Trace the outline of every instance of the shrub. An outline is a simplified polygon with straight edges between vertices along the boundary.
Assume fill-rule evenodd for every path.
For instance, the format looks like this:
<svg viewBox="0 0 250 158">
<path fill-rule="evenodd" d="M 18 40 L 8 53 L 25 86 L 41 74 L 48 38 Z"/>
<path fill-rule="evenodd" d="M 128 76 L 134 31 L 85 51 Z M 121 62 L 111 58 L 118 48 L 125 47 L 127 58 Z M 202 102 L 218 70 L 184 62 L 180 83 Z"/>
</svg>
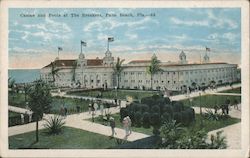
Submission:
<svg viewBox="0 0 250 158">
<path fill-rule="evenodd" d="M 163 123 L 164 122 L 169 122 L 171 120 L 171 116 L 168 112 L 164 112 L 162 116 Z"/>
<path fill-rule="evenodd" d="M 62 132 L 63 127 L 65 123 L 63 120 L 63 119 L 64 118 L 59 115 L 54 115 L 52 118 L 52 116 L 48 118 L 50 119 L 45 119 L 46 123 L 44 125 L 47 130 L 48 128 L 48 132 L 46 133 L 51 134 L 58 134 Z"/>
<path fill-rule="evenodd" d="M 145 104 L 141 104 L 141 109 L 142 113 L 149 112 L 149 106 Z"/>
<path fill-rule="evenodd" d="M 141 112 L 137 111 L 135 114 L 135 115 L 134 119 L 135 117 L 134 121 L 136 126 L 139 127 L 141 126 L 142 116 Z"/>
<path fill-rule="evenodd" d="M 150 122 L 154 129 L 153 130 L 153 134 L 155 135 L 159 135 L 160 134 L 159 129 L 161 125 L 161 121 L 160 114 L 158 113 L 152 113 L 150 117 Z"/>
<path fill-rule="evenodd" d="M 175 102 L 173 105 L 173 111 L 176 112 L 180 112 L 184 110 L 184 105 L 180 102 Z"/>
<path fill-rule="evenodd" d="M 168 112 L 166 113 L 170 114 L 171 118 L 173 117 L 173 107 L 169 105 L 166 105 L 163 109 L 163 113 Z"/>
<path fill-rule="evenodd" d="M 120 110 L 120 118 L 121 116 L 120 121 L 122 121 L 124 117 L 128 116 L 128 110 L 126 108 L 122 107 Z"/>
<path fill-rule="evenodd" d="M 148 112 L 144 112 L 143 115 L 142 124 L 143 122 L 143 127 L 145 128 L 149 128 L 150 126 L 150 113 Z"/>
<path fill-rule="evenodd" d="M 173 119 L 176 120 L 176 123 L 181 123 L 182 119 L 182 116 L 180 112 L 174 112 L 173 115 Z"/>
<path fill-rule="evenodd" d="M 154 105 L 151 110 L 153 113 L 160 113 L 160 107 L 158 105 Z"/>
</svg>

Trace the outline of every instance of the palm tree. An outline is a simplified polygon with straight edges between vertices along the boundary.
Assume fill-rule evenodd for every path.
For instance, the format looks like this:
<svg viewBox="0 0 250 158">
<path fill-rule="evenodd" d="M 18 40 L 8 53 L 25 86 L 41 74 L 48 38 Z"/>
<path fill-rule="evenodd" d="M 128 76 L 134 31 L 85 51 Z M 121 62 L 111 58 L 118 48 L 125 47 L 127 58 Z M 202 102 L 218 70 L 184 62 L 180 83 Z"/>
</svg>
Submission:
<svg viewBox="0 0 250 158">
<path fill-rule="evenodd" d="M 56 77 L 60 76 L 58 74 L 58 70 L 59 72 L 60 68 L 56 68 L 55 62 L 51 62 L 51 70 L 50 74 L 51 74 L 53 79 L 52 82 L 54 85 L 55 83 L 55 77 L 58 76 Z"/>
<path fill-rule="evenodd" d="M 38 122 L 43 116 L 43 114 L 49 112 L 51 108 L 52 97 L 50 92 L 49 87 L 46 83 L 41 80 L 37 80 L 33 86 L 30 89 L 28 93 L 29 95 L 29 107 L 33 113 L 33 115 L 36 121 L 36 142 L 38 142 Z"/>
<path fill-rule="evenodd" d="M 10 88 L 10 92 L 12 95 L 12 99 L 14 99 L 14 94 L 16 86 L 16 83 L 14 78 L 13 80 L 10 76 L 8 79 L 8 88 Z"/>
<path fill-rule="evenodd" d="M 161 71 L 163 71 L 160 67 L 160 60 L 158 60 L 155 54 L 151 57 L 151 61 L 150 64 L 147 68 L 147 70 L 146 70 L 149 75 L 150 75 L 151 85 L 151 89 L 153 89 L 153 83 L 152 85 L 153 80 L 153 76 L 157 73 Z"/>
<path fill-rule="evenodd" d="M 73 63 L 72 76 L 72 82 L 75 82 L 76 77 L 76 73 L 77 63 L 75 60 Z"/>
<path fill-rule="evenodd" d="M 193 87 L 191 88 L 195 90 L 197 86 L 196 82 L 192 82 L 191 86 Z"/>
<path fill-rule="evenodd" d="M 25 97 L 24 100 L 25 98 L 25 104 L 27 100 L 27 95 L 29 91 L 31 86 L 25 83 L 23 88 Z"/>
<path fill-rule="evenodd" d="M 117 61 L 113 67 L 114 72 L 116 76 L 117 83 L 117 87 L 119 90 L 119 86 L 121 73 L 123 71 L 124 67 L 122 67 L 122 63 L 126 60 L 124 59 L 121 60 L 118 56 Z"/>
</svg>

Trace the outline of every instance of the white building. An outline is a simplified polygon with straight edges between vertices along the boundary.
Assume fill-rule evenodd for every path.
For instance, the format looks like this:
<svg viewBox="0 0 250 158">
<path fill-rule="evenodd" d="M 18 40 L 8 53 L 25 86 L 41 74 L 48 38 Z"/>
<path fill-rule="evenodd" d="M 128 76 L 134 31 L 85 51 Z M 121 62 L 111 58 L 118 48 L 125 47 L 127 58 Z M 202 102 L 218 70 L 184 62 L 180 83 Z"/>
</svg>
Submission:
<svg viewBox="0 0 250 158">
<path fill-rule="evenodd" d="M 238 80 L 237 71 L 237 64 L 219 63 L 209 63 L 209 57 L 206 53 L 203 59 L 203 63 L 197 64 L 188 64 L 186 58 L 186 54 L 182 51 L 179 56 L 179 63 L 165 62 L 161 62 L 160 66 L 163 71 L 153 75 L 152 88 L 155 89 L 162 89 L 166 88 L 170 90 L 178 91 L 194 86 L 199 87 L 209 85 L 212 80 L 216 84 L 230 83 Z M 78 59 L 74 60 L 62 60 L 56 59 L 53 63 L 58 71 L 55 76 L 54 84 L 59 87 L 70 87 L 78 85 L 79 86 L 89 88 L 113 88 L 117 86 L 116 79 L 113 68 L 114 62 L 115 62 L 111 52 L 107 51 L 102 59 L 97 58 L 95 59 L 86 59 L 83 53 L 80 54 Z M 124 69 L 121 73 L 119 82 L 120 88 L 135 89 L 151 89 L 151 84 L 150 75 L 145 71 L 150 64 L 150 60 L 133 60 L 128 63 L 123 65 Z M 41 77 L 45 82 L 53 82 L 52 69 L 52 63 L 41 69 Z"/>
</svg>

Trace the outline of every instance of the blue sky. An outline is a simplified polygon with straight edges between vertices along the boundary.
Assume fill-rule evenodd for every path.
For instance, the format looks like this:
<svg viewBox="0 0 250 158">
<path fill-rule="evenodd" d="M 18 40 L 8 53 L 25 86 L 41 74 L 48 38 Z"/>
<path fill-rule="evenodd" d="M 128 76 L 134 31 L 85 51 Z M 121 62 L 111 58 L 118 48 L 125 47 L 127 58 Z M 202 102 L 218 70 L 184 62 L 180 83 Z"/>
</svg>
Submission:
<svg viewBox="0 0 250 158">
<path fill-rule="evenodd" d="M 124 8 L 116 9 L 65 9 L 9 9 L 9 64 L 10 68 L 40 68 L 54 60 L 57 55 L 57 46 L 64 48 L 59 57 L 72 59 L 77 58 L 80 51 L 80 40 L 87 42 L 87 47 L 83 48 L 86 58 L 103 57 L 106 50 L 107 37 L 111 36 L 115 39 L 110 45 L 110 49 L 115 57 L 119 56 L 125 59 L 127 62 L 134 59 L 144 59 L 149 58 L 154 52 L 162 61 L 177 61 L 179 53 L 183 50 L 187 54 L 189 62 L 198 62 L 200 54 L 204 55 L 206 46 L 211 49 L 210 56 L 212 61 L 222 61 L 240 64 L 241 44 L 241 14 L 239 8 L 218 8 L 214 9 L 202 8 L 197 9 L 187 8 L 168 8 L 156 9 L 152 8 L 148 9 L 128 9 Z M 103 15 L 100 17 L 70 17 L 71 13 L 75 13 L 81 15 L 82 13 L 87 14 L 94 13 Z M 131 13 L 134 17 L 120 17 L 119 13 Z M 142 13 L 146 15 L 153 13 L 156 16 L 149 16 L 145 17 L 137 16 L 137 13 Z M 49 14 L 69 15 L 66 17 L 49 17 Z M 34 14 L 36 17 L 21 17 L 25 14 Z M 112 13 L 118 15 L 115 17 L 106 17 L 106 15 Z M 46 17 L 37 17 L 38 14 L 46 14 Z"/>
</svg>

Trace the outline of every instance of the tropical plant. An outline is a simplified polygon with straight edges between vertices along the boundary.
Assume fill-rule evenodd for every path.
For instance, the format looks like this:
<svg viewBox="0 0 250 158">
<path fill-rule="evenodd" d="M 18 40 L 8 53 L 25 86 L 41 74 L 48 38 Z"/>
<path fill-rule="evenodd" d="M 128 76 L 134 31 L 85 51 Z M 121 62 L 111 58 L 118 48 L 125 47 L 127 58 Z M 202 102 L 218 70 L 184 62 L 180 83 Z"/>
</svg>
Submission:
<svg viewBox="0 0 250 158">
<path fill-rule="evenodd" d="M 192 82 L 192 84 L 191 85 L 193 90 L 194 90 L 198 87 L 197 86 L 196 82 Z"/>
<path fill-rule="evenodd" d="M 31 86 L 27 84 L 24 84 L 23 91 L 24 89 L 24 94 L 25 98 L 24 96 L 25 102 L 25 104 L 27 100 L 27 96 Z"/>
<path fill-rule="evenodd" d="M 72 75 L 72 82 L 75 82 L 76 78 L 76 71 L 77 65 L 77 61 L 75 61 L 73 62 Z"/>
<path fill-rule="evenodd" d="M 49 119 L 43 119 L 47 122 L 44 125 L 44 127 L 48 130 L 47 133 L 50 134 L 56 134 L 56 135 L 61 133 L 64 125 L 65 125 L 65 121 L 64 123 L 63 119 L 64 121 L 63 117 L 62 117 L 59 115 L 53 115 L 55 116 L 50 116 Z"/>
<path fill-rule="evenodd" d="M 210 138 L 211 142 L 210 148 L 215 149 L 225 149 L 227 148 L 227 144 L 226 137 L 224 136 L 222 136 L 223 131 L 218 131 L 217 133 L 216 131 L 216 136 L 215 136 L 212 134 Z"/>
<path fill-rule="evenodd" d="M 50 92 L 49 87 L 46 83 L 41 80 L 37 80 L 34 85 L 30 88 L 30 90 L 28 94 L 29 98 L 29 107 L 33 113 L 34 118 L 36 122 L 36 141 L 37 143 L 39 139 L 38 136 L 38 120 L 42 118 L 44 113 L 49 112 L 50 108 L 51 110 L 51 105 L 50 105 L 52 101 L 51 93 Z"/>
<path fill-rule="evenodd" d="M 56 66 L 56 62 L 55 64 L 55 62 L 57 61 L 51 62 L 50 66 L 51 64 L 51 70 L 50 74 L 52 75 L 52 80 L 53 78 L 52 83 L 55 84 L 55 78 L 59 76 L 58 73 L 60 69 L 61 71 L 61 68 L 57 68 Z"/>
<path fill-rule="evenodd" d="M 181 137 L 182 132 L 184 129 L 185 128 L 181 127 L 181 124 L 175 122 L 177 121 L 173 120 L 172 121 L 166 122 L 163 124 L 160 130 L 161 131 L 161 135 L 160 135 L 163 139 L 163 141 L 161 145 L 162 148 L 171 148 L 169 149 L 176 148 L 178 146 L 177 142 Z"/>
<path fill-rule="evenodd" d="M 119 85 L 121 79 L 120 78 L 122 70 L 123 72 L 124 67 L 122 67 L 122 65 L 125 60 L 126 59 L 122 59 L 122 60 L 118 57 L 116 62 L 114 66 L 113 67 L 114 73 L 116 76 L 117 86 L 118 90 L 120 88 Z"/>
<path fill-rule="evenodd" d="M 13 94 L 15 93 L 16 83 L 14 78 L 13 80 L 10 76 L 8 79 L 8 88 L 10 89 L 10 93 L 12 96 L 13 101 L 14 99 L 14 95 Z"/>
<path fill-rule="evenodd" d="M 160 60 L 158 60 L 156 55 L 154 54 L 151 58 L 150 64 L 147 68 L 146 72 L 150 75 L 151 85 L 151 89 L 153 89 L 153 82 L 152 84 L 153 80 L 153 76 L 158 73 L 158 72 L 163 71 L 160 67 Z"/>
</svg>

